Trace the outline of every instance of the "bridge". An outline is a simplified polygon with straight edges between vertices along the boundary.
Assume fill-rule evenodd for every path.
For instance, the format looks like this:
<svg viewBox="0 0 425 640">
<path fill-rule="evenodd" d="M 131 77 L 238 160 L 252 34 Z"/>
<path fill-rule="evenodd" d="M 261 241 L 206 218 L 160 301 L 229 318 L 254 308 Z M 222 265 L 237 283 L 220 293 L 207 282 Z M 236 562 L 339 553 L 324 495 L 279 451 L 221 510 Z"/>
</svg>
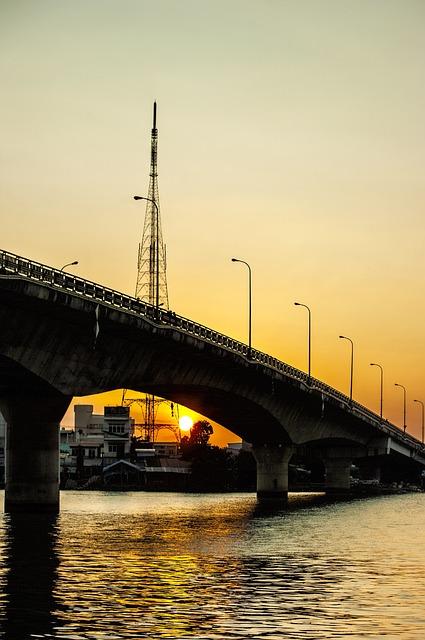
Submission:
<svg viewBox="0 0 425 640">
<path fill-rule="evenodd" d="M 188 407 L 226 427 L 252 445 L 257 465 L 257 493 L 259 501 L 286 500 L 288 489 L 288 466 L 292 455 L 319 456 L 326 468 L 326 491 L 346 491 L 350 488 L 350 466 L 355 460 L 370 477 L 378 478 L 381 465 L 400 466 L 418 475 L 425 464 L 425 448 L 421 442 L 333 388 L 272 356 L 253 349 L 242 343 L 172 312 L 159 309 L 134 298 L 101 285 L 4 251 L 0 251 L 0 407 L 7 423 L 6 454 L 5 509 L 9 511 L 33 509 L 59 510 L 59 424 L 73 397 L 98 393 L 119 388 L 127 388 L 163 397 Z"/>
</svg>

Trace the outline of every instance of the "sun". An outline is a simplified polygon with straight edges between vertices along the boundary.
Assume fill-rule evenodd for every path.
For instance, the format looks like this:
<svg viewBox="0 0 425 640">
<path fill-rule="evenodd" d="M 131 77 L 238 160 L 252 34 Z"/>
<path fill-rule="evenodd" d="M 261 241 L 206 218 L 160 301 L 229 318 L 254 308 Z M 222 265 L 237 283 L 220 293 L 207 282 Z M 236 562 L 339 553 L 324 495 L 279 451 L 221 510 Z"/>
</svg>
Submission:
<svg viewBox="0 0 425 640">
<path fill-rule="evenodd" d="M 181 430 L 182 431 L 186 432 L 190 431 L 191 428 L 193 424 L 193 421 L 191 417 L 184 415 L 186 416 L 182 416 L 179 420 L 179 426 Z"/>
</svg>

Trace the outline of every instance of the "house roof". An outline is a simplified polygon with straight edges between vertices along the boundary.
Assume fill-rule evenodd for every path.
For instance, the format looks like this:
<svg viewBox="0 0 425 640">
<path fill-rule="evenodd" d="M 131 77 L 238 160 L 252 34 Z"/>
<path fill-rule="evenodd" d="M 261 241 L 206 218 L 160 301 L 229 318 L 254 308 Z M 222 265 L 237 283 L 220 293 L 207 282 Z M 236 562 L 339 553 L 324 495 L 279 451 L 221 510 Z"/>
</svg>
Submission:
<svg viewBox="0 0 425 640">
<path fill-rule="evenodd" d="M 120 465 L 124 465 L 138 471 L 144 471 L 144 466 L 142 467 L 134 464 L 126 460 L 120 459 L 108 465 L 103 468 L 103 472 L 105 472 L 111 470 L 115 467 L 119 466 Z"/>
</svg>

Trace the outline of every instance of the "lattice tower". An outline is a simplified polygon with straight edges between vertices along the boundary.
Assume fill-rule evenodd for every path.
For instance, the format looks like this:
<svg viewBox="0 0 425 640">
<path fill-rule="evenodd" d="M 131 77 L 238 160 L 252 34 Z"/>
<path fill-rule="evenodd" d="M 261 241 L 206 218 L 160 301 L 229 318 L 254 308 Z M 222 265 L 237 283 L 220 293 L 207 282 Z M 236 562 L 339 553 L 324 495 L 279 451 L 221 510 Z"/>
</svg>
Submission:
<svg viewBox="0 0 425 640">
<path fill-rule="evenodd" d="M 135 403 L 141 408 L 144 419 L 144 423 L 135 423 L 133 435 L 136 435 L 136 430 L 140 433 L 143 440 L 151 442 L 155 442 L 159 431 L 163 429 L 168 429 L 174 434 L 176 441 L 180 442 L 180 430 L 178 425 L 179 415 L 179 406 L 170 401 L 148 394 L 143 398 L 123 398 L 122 405 L 131 407 Z M 158 423 L 156 419 L 159 406 L 164 403 L 170 406 L 171 417 L 177 420 L 173 423 Z"/>
<path fill-rule="evenodd" d="M 138 260 L 138 270 L 135 297 L 153 305 L 159 304 L 162 309 L 169 309 L 166 270 L 166 248 L 163 242 L 161 224 L 157 169 L 158 131 L 156 127 L 156 102 L 154 102 L 153 113 L 153 127 L 151 131 L 151 151 L 149 188 L 145 214 L 142 241 L 139 245 Z M 158 213 L 155 206 L 150 200 L 154 201 L 158 208 Z M 157 298 L 157 285 L 158 287 L 158 301 Z"/>
<path fill-rule="evenodd" d="M 167 280 L 166 275 L 166 251 L 162 236 L 159 196 L 157 164 L 158 144 L 158 131 L 156 127 L 156 115 L 157 105 L 154 101 L 153 112 L 153 126 L 151 132 L 151 143 L 150 176 L 143 231 L 142 240 L 139 244 L 138 257 L 138 267 L 135 297 L 152 305 L 157 305 L 164 309 L 169 309 Z M 148 393 L 145 398 L 144 415 L 145 413 L 144 438 L 149 441 L 154 441 L 157 431 L 155 423 L 157 406 L 163 401 Z M 123 403 L 126 395 L 123 391 Z"/>
</svg>

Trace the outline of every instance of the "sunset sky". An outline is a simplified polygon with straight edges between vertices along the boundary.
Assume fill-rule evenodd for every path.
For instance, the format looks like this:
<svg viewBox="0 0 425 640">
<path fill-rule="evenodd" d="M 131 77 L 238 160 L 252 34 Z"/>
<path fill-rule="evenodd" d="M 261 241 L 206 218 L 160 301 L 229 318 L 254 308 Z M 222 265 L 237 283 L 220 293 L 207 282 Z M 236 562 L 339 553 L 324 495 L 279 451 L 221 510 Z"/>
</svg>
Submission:
<svg viewBox="0 0 425 640">
<path fill-rule="evenodd" d="M 253 272 L 253 346 L 304 370 L 307 365 L 307 313 L 292 304 L 297 300 L 311 306 L 313 321 L 312 374 L 347 394 L 349 389 L 349 345 L 337 335 L 349 335 L 355 343 L 354 399 L 379 411 L 379 371 L 368 363 L 381 362 L 385 371 L 384 417 L 402 426 L 403 395 L 394 382 L 407 386 L 409 432 L 420 436 L 420 408 L 412 399 L 425 399 L 425 257 L 424 253 L 425 219 L 425 3 L 420 0 L 155 0 L 72 0 L 5 0 L 0 4 L 1 126 L 1 248 L 56 267 L 78 259 L 75 274 L 134 295 L 138 246 L 143 228 L 144 206 L 131 200 L 134 193 L 147 194 L 152 103 L 158 101 L 160 203 L 164 238 L 167 245 L 170 306 L 174 311 L 243 341 L 247 339 L 247 280 L 244 266 L 230 263 L 232 255 L 250 262 Z M 78 400 L 102 406 L 121 395 Z M 218 430 L 213 441 L 223 443 L 236 438 Z M 73 425 L 72 407 L 62 422 Z"/>
</svg>

